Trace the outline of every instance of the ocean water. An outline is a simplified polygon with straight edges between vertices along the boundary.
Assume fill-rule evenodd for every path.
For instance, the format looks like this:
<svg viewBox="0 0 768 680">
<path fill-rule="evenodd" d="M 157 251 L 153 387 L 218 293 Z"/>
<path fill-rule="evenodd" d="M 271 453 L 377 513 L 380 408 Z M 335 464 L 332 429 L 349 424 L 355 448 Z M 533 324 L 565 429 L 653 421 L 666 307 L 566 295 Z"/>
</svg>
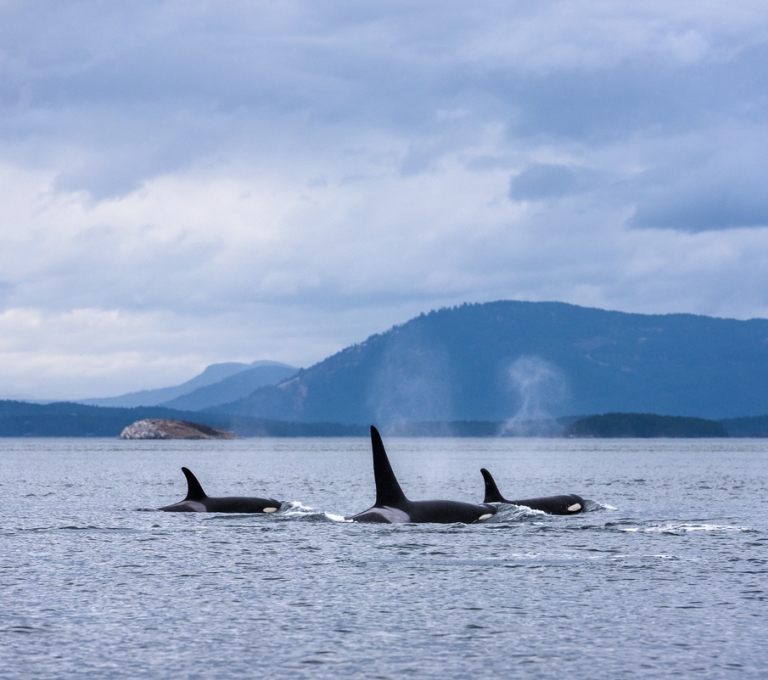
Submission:
<svg viewBox="0 0 768 680">
<path fill-rule="evenodd" d="M 408 497 L 482 501 L 481 466 L 490 469 L 507 498 L 574 492 L 588 498 L 590 511 L 576 517 L 554 517 L 510 506 L 482 525 L 357 525 L 342 518 L 371 506 L 375 496 L 368 439 L 270 439 L 229 442 L 136 442 L 112 440 L 0 440 L 0 678 L 240 678 L 413 678 L 714 677 L 768 678 L 768 441 L 736 440 L 385 439 L 392 464 Z M 154 508 L 182 499 L 187 491 L 180 465 L 193 469 L 209 495 L 265 495 L 285 501 L 284 509 L 272 516 L 161 513 Z"/>
</svg>

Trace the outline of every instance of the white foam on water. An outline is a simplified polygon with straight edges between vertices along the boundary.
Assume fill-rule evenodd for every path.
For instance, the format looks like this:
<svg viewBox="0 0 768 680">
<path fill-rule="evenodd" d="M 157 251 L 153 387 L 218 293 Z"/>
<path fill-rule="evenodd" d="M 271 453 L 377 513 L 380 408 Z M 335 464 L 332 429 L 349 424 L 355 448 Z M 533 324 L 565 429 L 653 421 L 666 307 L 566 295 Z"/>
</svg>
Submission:
<svg viewBox="0 0 768 680">
<path fill-rule="evenodd" d="M 343 516 L 336 514 L 317 510 L 298 501 L 291 501 L 284 503 L 283 508 L 279 514 L 284 517 L 289 518 L 303 519 L 312 518 L 337 522 L 345 522 L 349 521 Z"/>
<path fill-rule="evenodd" d="M 617 510 L 617 508 L 611 505 L 606 503 L 602 503 L 591 499 L 584 499 L 584 511 L 587 512 L 599 510 Z"/>
<path fill-rule="evenodd" d="M 647 527 L 618 527 L 619 531 L 631 533 L 641 532 L 644 533 L 684 533 L 702 531 L 708 532 L 709 531 L 750 531 L 749 527 L 725 525 L 705 524 L 666 524 L 666 525 Z"/>
<path fill-rule="evenodd" d="M 324 514 L 326 518 L 332 521 L 337 522 L 351 522 L 353 521 L 343 516 L 331 513 L 325 512 Z"/>
<path fill-rule="evenodd" d="M 659 528 L 659 530 L 666 531 L 681 531 L 685 532 L 704 531 L 749 531 L 749 527 L 727 525 L 705 524 L 671 524 Z"/>
<path fill-rule="evenodd" d="M 298 501 L 289 501 L 284 504 L 285 509 L 281 514 L 285 516 L 303 516 L 317 514 L 319 513 L 312 508 L 304 505 Z"/>
<path fill-rule="evenodd" d="M 522 520 L 539 519 L 547 517 L 547 514 L 542 511 L 532 509 L 525 506 L 520 506 L 512 504 L 501 504 L 496 504 L 498 509 L 496 513 L 487 518 L 482 520 L 482 524 L 503 524 L 511 522 L 517 523 Z"/>
</svg>

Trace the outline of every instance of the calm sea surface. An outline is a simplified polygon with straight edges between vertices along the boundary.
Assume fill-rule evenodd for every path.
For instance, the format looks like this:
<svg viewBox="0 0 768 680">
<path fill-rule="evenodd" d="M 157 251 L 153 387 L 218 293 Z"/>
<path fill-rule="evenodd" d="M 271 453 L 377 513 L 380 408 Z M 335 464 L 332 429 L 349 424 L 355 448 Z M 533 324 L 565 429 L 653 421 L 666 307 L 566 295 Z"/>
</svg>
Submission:
<svg viewBox="0 0 768 680">
<path fill-rule="evenodd" d="M 768 678 L 768 441 L 666 440 L 385 439 L 392 464 L 408 497 L 482 501 L 481 466 L 489 468 L 507 498 L 574 492 L 590 499 L 590 512 L 574 517 L 554 517 L 510 507 L 483 525 L 356 525 L 342 518 L 371 506 L 374 496 L 370 443 L 363 439 L 270 439 L 229 442 L 126 442 L 114 440 L 0 440 L 0 677 L 5 678 L 127 677 L 234 678 L 240 677 L 525 678 L 712 677 Z M 209 495 L 266 495 L 285 501 L 285 507 L 273 516 L 161 513 L 153 509 L 183 499 L 187 489 L 180 465 L 191 467 Z"/>
</svg>

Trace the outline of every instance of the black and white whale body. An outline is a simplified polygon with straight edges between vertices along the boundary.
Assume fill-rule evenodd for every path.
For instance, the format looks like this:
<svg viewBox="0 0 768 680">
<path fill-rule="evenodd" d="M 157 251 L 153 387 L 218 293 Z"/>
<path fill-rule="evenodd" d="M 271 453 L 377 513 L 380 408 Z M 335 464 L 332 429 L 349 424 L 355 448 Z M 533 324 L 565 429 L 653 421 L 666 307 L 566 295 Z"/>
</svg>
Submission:
<svg viewBox="0 0 768 680">
<path fill-rule="evenodd" d="M 374 473 L 376 489 L 376 502 L 372 507 L 349 518 L 357 522 L 380 523 L 463 523 L 467 524 L 488 519 L 498 511 L 494 506 L 484 504 L 480 505 L 455 501 L 440 500 L 412 501 L 406 498 L 393 472 L 380 436 L 376 428 L 372 426 L 371 433 Z"/>
<path fill-rule="evenodd" d="M 582 512 L 584 508 L 584 500 L 580 496 L 572 494 L 519 500 L 508 500 L 501 495 L 493 478 L 489 471 L 483 468 L 481 472 L 485 481 L 485 494 L 484 503 L 504 503 L 527 507 L 536 510 L 542 511 L 548 514 L 561 515 L 572 515 Z"/>
<path fill-rule="evenodd" d="M 207 512 L 230 513 L 274 513 L 281 507 L 281 503 L 273 499 L 253 497 L 208 497 L 195 476 L 188 468 L 181 467 L 188 483 L 188 492 L 185 499 L 177 503 L 163 507 L 158 509 L 167 512 Z"/>
</svg>

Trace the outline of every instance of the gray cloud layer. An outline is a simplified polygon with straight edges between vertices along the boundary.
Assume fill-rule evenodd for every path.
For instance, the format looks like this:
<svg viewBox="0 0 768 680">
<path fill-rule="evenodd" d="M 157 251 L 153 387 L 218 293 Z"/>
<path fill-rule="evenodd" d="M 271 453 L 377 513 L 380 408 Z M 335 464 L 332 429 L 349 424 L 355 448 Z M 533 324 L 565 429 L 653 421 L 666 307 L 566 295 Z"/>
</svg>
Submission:
<svg viewBox="0 0 768 680">
<path fill-rule="evenodd" d="M 327 3 L 55 1 L 0 4 L 0 309 L 0 374 L 8 394 L 92 396 L 181 380 L 212 360 L 272 358 L 303 365 L 425 309 L 468 300 L 504 298 L 551 299 L 637 311 L 685 311 L 736 316 L 766 315 L 764 259 L 768 245 L 766 16 L 761 2 L 671 3 L 521 2 Z"/>
</svg>

